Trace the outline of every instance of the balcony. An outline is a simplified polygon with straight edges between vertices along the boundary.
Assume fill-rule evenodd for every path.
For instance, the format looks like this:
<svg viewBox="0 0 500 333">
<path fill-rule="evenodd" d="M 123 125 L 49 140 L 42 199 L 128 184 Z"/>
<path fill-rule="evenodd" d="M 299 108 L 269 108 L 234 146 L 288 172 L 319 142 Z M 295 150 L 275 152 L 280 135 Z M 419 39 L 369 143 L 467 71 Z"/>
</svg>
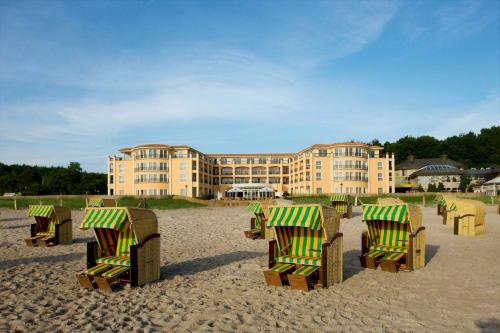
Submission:
<svg viewBox="0 0 500 333">
<path fill-rule="evenodd" d="M 168 172 L 169 170 L 168 168 L 164 169 L 166 168 L 152 167 L 142 167 L 144 168 L 136 167 L 138 168 L 134 168 L 135 173 L 136 172 L 151 171 L 161 171 Z"/>
<path fill-rule="evenodd" d="M 153 180 L 147 179 L 140 180 L 142 179 L 135 179 L 134 183 L 136 184 L 151 183 L 168 183 L 168 179 L 163 180 L 157 179 Z"/>
</svg>

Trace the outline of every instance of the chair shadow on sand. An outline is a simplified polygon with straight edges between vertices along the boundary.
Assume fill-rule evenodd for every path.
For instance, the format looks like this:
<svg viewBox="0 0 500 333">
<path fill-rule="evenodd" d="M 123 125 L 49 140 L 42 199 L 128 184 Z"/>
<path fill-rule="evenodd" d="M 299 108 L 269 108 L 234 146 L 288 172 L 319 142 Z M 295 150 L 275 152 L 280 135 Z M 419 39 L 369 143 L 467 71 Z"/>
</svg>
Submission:
<svg viewBox="0 0 500 333">
<path fill-rule="evenodd" d="M 346 252 L 344 252 L 343 259 L 344 264 L 343 279 L 344 281 L 354 276 L 360 272 L 364 270 L 365 269 L 361 266 L 359 257 L 361 254 L 361 250 L 350 250 Z"/>
<path fill-rule="evenodd" d="M 10 260 L 0 261 L 0 269 L 11 268 L 20 265 L 36 263 L 46 264 L 50 264 L 68 262 L 80 259 L 85 256 L 85 253 L 71 253 L 69 254 L 64 254 L 48 256 L 36 257 L 22 258 Z"/>
<path fill-rule="evenodd" d="M 204 257 L 173 264 L 168 264 L 160 268 L 160 280 L 169 279 L 175 277 L 176 275 L 185 276 L 193 275 L 200 272 L 207 271 L 226 265 L 245 260 L 264 256 L 268 254 L 264 252 L 239 251 L 217 255 L 209 257 Z"/>
<path fill-rule="evenodd" d="M 440 246 L 438 245 L 426 244 L 425 256 L 426 264 L 427 265 L 433 258 L 437 253 L 439 249 Z"/>
<path fill-rule="evenodd" d="M 77 244 L 82 243 L 87 243 L 92 241 L 96 239 L 92 237 L 85 237 L 83 238 L 79 238 L 73 239 L 73 243 Z"/>
<path fill-rule="evenodd" d="M 488 318 L 486 319 L 480 319 L 475 321 L 475 325 L 478 327 L 480 332 L 483 333 L 487 333 L 500 332 L 500 319 L 494 318 Z"/>
<path fill-rule="evenodd" d="M 10 222 L 22 220 L 24 220 L 27 218 L 0 218 L 0 222 Z"/>
<path fill-rule="evenodd" d="M 1 225 L 0 230 L 5 229 L 13 229 L 28 228 L 31 226 L 27 225 L 9 225 L 7 226 L 2 226 Z"/>
</svg>

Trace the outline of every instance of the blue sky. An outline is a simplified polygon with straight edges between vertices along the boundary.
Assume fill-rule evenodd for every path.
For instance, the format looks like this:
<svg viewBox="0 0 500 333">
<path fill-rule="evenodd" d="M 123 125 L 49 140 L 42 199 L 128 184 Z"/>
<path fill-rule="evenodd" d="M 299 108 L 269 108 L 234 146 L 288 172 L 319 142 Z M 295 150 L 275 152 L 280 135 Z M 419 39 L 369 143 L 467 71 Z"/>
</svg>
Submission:
<svg viewBox="0 0 500 333">
<path fill-rule="evenodd" d="M 66 165 L 71 161 L 80 161 L 85 170 L 105 171 L 107 155 L 115 154 L 119 148 L 144 143 L 186 144 L 207 153 L 294 152 L 311 144 L 351 140 L 394 140 L 406 135 L 432 135 L 439 138 L 500 124 L 500 1 L 176 1 L 0 1 L 0 162 L 49 165 Z"/>
</svg>

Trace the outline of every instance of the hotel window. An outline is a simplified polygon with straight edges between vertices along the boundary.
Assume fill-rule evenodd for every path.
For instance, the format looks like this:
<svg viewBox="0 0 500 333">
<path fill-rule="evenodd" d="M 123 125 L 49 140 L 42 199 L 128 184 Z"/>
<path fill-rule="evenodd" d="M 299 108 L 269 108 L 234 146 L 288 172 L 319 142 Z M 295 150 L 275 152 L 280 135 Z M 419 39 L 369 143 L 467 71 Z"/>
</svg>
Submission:
<svg viewBox="0 0 500 333">
<path fill-rule="evenodd" d="M 192 181 L 195 182 L 197 181 L 196 174 L 197 173 L 192 173 Z"/>
<path fill-rule="evenodd" d="M 348 156 L 353 156 L 353 151 L 352 147 L 348 147 L 346 148 L 345 149 L 345 155 Z"/>
<path fill-rule="evenodd" d="M 234 164 L 241 164 L 241 158 L 234 158 Z"/>
<path fill-rule="evenodd" d="M 166 150 L 162 149 L 160 149 L 159 152 L 159 157 L 161 158 L 165 158 L 167 157 Z"/>
<path fill-rule="evenodd" d="M 347 168 L 352 169 L 353 167 L 353 162 L 352 160 L 349 160 L 345 161 L 345 168 Z"/>
<path fill-rule="evenodd" d="M 378 173 L 377 175 L 378 181 L 382 181 L 383 179 L 383 174 L 382 173 Z"/>
<path fill-rule="evenodd" d="M 180 170 L 185 170 L 186 168 L 186 164 L 183 160 L 181 163 L 180 161 Z"/>
<path fill-rule="evenodd" d="M 220 161 L 221 164 L 227 164 L 227 159 L 225 158 L 221 158 Z"/>
<path fill-rule="evenodd" d="M 358 147 L 359 148 L 355 148 L 355 156 L 362 156 L 362 149 Z"/>
<path fill-rule="evenodd" d="M 377 168 L 378 170 L 382 170 L 383 168 L 383 162 L 377 162 Z"/>
<path fill-rule="evenodd" d="M 168 181 L 167 174 L 160 174 L 160 182 L 166 182 Z"/>
<path fill-rule="evenodd" d="M 114 176 L 112 175 L 110 175 L 109 183 L 112 184 L 114 183 Z"/>
<path fill-rule="evenodd" d="M 114 172 L 114 164 L 110 164 L 109 166 L 109 170 L 110 172 Z"/>
<path fill-rule="evenodd" d="M 342 189 L 341 187 L 336 187 L 335 189 L 335 193 L 341 193 Z"/>
<path fill-rule="evenodd" d="M 339 169 L 343 168 L 342 161 L 338 160 L 335 160 L 335 169 Z"/>
<path fill-rule="evenodd" d="M 119 183 L 124 183 L 125 181 L 125 177 L 123 176 L 119 176 Z"/>
<path fill-rule="evenodd" d="M 322 157 L 326 157 L 327 155 L 327 150 L 325 149 L 319 149 L 318 152 L 318 156 Z"/>
<path fill-rule="evenodd" d="M 181 173 L 180 176 L 180 182 L 186 182 L 186 175 L 183 173 Z"/>
<path fill-rule="evenodd" d="M 320 187 L 316 189 L 316 193 L 318 194 L 322 194 L 322 187 L 321 189 Z"/>
<path fill-rule="evenodd" d="M 149 149 L 149 157 L 152 158 L 156 158 L 156 150 L 154 149 Z"/>
<path fill-rule="evenodd" d="M 319 181 L 322 179 L 322 175 L 321 172 L 317 172 L 316 175 L 316 180 Z"/>
<path fill-rule="evenodd" d="M 166 189 L 160 189 L 160 196 L 164 196 L 168 195 L 168 190 Z"/>
<path fill-rule="evenodd" d="M 125 170 L 125 165 L 123 164 L 119 164 L 119 172 L 124 172 Z"/>
<path fill-rule="evenodd" d="M 378 194 L 383 194 L 383 188 L 378 188 Z"/>
<path fill-rule="evenodd" d="M 261 164 L 266 164 L 267 163 L 267 159 L 265 158 L 259 158 L 258 163 Z"/>
<path fill-rule="evenodd" d="M 146 151 L 144 150 L 140 150 L 139 153 L 139 158 L 144 159 L 142 158 L 146 158 Z"/>
<path fill-rule="evenodd" d="M 155 174 L 150 174 L 149 177 L 149 181 L 152 182 L 156 182 L 157 180 L 157 175 Z"/>
<path fill-rule="evenodd" d="M 338 156 L 342 156 L 342 149 L 340 148 L 335 148 L 334 153 L 334 154 L 337 158 Z"/>
<path fill-rule="evenodd" d="M 317 169 L 321 169 L 322 167 L 322 161 L 317 161 L 315 162 L 316 168 Z"/>
</svg>

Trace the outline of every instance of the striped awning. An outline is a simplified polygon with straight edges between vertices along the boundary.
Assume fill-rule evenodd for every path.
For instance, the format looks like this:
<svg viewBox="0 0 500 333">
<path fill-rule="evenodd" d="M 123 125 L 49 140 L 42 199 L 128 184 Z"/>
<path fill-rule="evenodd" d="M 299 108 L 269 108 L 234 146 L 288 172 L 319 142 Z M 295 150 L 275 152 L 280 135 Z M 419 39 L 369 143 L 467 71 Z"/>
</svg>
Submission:
<svg viewBox="0 0 500 333">
<path fill-rule="evenodd" d="M 246 209 L 248 211 L 257 214 L 263 211 L 262 208 L 261 204 L 258 202 L 253 202 L 249 204 Z"/>
<path fill-rule="evenodd" d="M 30 205 L 29 208 L 28 216 L 33 217 L 35 216 L 40 217 L 45 217 L 50 218 L 53 216 L 54 212 L 54 206 L 52 205 Z"/>
<path fill-rule="evenodd" d="M 406 204 L 390 205 L 365 204 L 362 208 L 363 209 L 362 218 L 363 221 L 371 220 L 375 220 L 392 221 L 403 223 L 408 223 L 408 212 Z"/>
<path fill-rule="evenodd" d="M 438 204 L 442 205 L 446 205 L 446 201 L 444 197 L 442 197 L 438 200 Z"/>
<path fill-rule="evenodd" d="M 88 207 L 102 207 L 103 205 L 103 200 L 100 198 L 92 198 L 88 200 Z"/>
<path fill-rule="evenodd" d="M 270 214 L 267 227 L 277 227 L 281 226 L 300 227 L 304 227 L 319 231 L 321 228 L 320 205 L 305 205 L 301 206 L 297 205 L 298 206 L 274 206 L 270 207 Z"/>
<path fill-rule="evenodd" d="M 80 227 L 83 229 L 95 228 L 99 228 L 114 229 L 119 231 L 123 231 L 127 224 L 128 219 L 127 208 L 88 208 L 85 213 L 85 215 Z"/>
<path fill-rule="evenodd" d="M 341 202 L 347 202 L 347 195 L 345 194 L 336 194 L 332 195 L 330 200 L 332 201 Z"/>
<path fill-rule="evenodd" d="M 457 207 L 455 202 L 454 201 L 448 209 L 450 211 L 457 211 Z"/>
</svg>

